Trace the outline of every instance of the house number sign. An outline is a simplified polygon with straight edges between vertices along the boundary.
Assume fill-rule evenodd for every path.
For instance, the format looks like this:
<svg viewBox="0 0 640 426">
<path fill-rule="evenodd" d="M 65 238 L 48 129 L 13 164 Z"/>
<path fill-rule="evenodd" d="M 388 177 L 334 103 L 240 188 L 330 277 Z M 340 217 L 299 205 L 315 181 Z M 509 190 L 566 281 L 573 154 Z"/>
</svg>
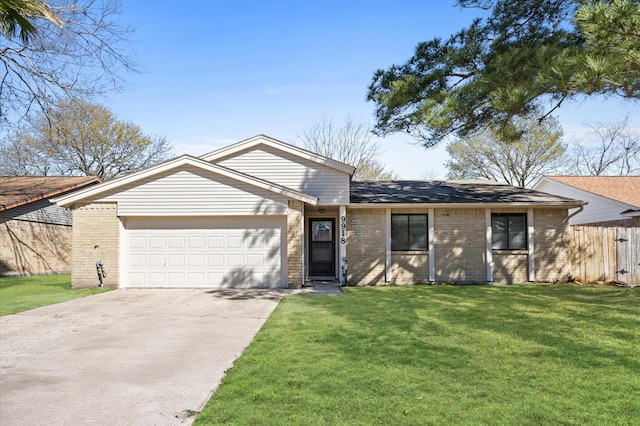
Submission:
<svg viewBox="0 0 640 426">
<path fill-rule="evenodd" d="M 345 244 L 346 242 L 346 217 L 341 215 L 340 220 L 340 244 Z"/>
</svg>

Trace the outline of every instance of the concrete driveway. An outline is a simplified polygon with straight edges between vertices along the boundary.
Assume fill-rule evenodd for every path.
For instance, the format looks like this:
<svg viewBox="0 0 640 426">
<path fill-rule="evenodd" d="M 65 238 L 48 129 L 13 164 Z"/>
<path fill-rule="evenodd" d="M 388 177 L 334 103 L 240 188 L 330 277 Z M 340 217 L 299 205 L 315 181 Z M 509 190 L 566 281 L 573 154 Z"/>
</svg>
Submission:
<svg viewBox="0 0 640 426">
<path fill-rule="evenodd" d="M 106 425 L 182 425 L 193 423 L 189 413 L 200 411 L 228 369 L 248 345 L 282 298 L 284 290 L 117 290 L 0 318 L 0 424 L 5 425 Z"/>
</svg>

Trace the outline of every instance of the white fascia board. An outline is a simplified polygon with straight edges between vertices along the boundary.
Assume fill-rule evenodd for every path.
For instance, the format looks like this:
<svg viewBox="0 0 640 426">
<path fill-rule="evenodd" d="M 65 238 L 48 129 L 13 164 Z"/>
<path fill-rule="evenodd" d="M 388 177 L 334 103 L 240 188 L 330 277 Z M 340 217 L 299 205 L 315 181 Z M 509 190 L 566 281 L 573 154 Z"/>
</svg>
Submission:
<svg viewBox="0 0 640 426">
<path fill-rule="evenodd" d="M 352 209 L 365 209 L 378 208 L 382 209 L 391 208 L 451 208 L 505 208 L 516 207 L 539 208 L 557 207 L 568 208 L 575 208 L 586 204 L 586 202 L 574 203 L 551 202 L 549 203 L 524 203 L 507 202 L 503 203 L 362 203 L 350 204 L 348 207 Z"/>
<path fill-rule="evenodd" d="M 258 135 L 253 137 L 222 148 L 200 156 L 199 158 L 206 161 L 211 161 L 232 155 L 258 145 L 263 144 L 288 153 L 340 171 L 349 174 L 351 177 L 355 171 L 355 167 L 349 165 L 320 155 L 289 144 L 270 137 L 265 135 Z"/>
<path fill-rule="evenodd" d="M 186 165 L 190 165 L 213 173 L 221 175 L 301 201 L 314 205 L 318 203 L 318 198 L 308 194 L 298 191 L 264 180 L 255 178 L 251 176 L 217 165 L 212 164 L 195 157 L 188 155 L 183 155 L 176 158 L 149 168 L 97 185 L 88 188 L 62 197 L 51 199 L 51 201 L 61 206 L 68 206 L 74 203 L 135 182 L 160 173 Z"/>
</svg>

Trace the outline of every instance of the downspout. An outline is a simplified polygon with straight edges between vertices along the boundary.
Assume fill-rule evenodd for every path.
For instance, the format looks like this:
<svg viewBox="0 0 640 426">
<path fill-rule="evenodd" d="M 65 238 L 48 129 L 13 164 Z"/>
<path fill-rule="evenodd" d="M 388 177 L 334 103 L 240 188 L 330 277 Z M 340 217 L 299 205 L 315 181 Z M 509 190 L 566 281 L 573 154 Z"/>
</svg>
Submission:
<svg viewBox="0 0 640 426">
<path fill-rule="evenodd" d="M 581 205 L 578 209 L 563 220 L 563 223 L 568 223 L 569 220 L 573 217 L 580 213 L 584 210 L 584 205 Z"/>
</svg>

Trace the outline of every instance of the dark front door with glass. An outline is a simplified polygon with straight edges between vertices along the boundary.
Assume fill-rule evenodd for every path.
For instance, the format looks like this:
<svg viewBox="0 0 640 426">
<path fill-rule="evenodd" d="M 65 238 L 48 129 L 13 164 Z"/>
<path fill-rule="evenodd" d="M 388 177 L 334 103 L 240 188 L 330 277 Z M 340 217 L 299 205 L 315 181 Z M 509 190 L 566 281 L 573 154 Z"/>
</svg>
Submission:
<svg viewBox="0 0 640 426">
<path fill-rule="evenodd" d="M 335 219 L 310 219 L 309 224 L 309 273 L 310 277 L 335 277 L 335 238 L 334 231 Z"/>
</svg>

